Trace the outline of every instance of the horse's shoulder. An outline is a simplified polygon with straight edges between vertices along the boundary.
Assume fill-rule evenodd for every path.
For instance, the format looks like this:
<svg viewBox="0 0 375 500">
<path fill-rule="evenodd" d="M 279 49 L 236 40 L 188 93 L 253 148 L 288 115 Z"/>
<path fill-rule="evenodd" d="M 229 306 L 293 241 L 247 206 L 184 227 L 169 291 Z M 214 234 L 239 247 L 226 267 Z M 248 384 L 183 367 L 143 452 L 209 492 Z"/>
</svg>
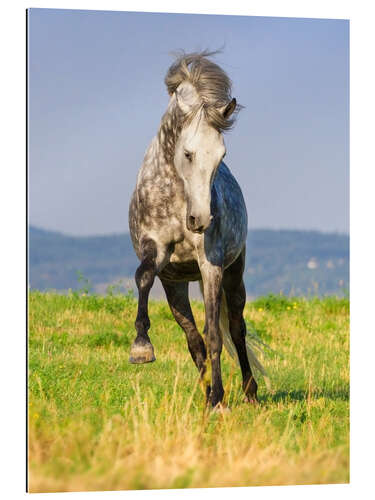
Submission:
<svg viewBox="0 0 375 500">
<path fill-rule="evenodd" d="M 227 191 L 227 190 L 236 192 L 236 191 L 240 190 L 239 184 L 228 167 L 224 162 L 221 162 L 219 166 L 217 175 L 215 179 L 217 186 L 222 191 Z"/>
<path fill-rule="evenodd" d="M 222 161 L 221 161 L 219 165 L 218 173 L 223 176 L 232 176 L 231 172 L 227 165 Z"/>
</svg>

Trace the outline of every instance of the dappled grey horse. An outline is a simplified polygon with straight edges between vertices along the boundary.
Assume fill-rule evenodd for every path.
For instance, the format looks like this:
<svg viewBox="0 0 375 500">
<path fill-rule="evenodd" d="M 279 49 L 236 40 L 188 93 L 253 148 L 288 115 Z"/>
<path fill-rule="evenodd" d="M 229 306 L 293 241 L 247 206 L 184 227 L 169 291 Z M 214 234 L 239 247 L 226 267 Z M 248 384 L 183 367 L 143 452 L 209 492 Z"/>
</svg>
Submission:
<svg viewBox="0 0 375 500">
<path fill-rule="evenodd" d="M 213 407 L 221 404 L 224 396 L 220 359 L 223 341 L 231 354 L 238 360 L 242 372 L 243 389 L 249 402 L 257 402 L 257 385 L 249 362 L 263 371 L 246 340 L 246 325 L 243 317 L 246 295 L 243 279 L 247 230 L 247 213 L 240 187 L 223 161 L 226 151 L 222 134 L 232 126 L 239 107 L 231 94 L 231 83 L 225 72 L 208 58 L 214 53 L 203 53 L 182 54 L 168 70 L 165 81 L 170 97 L 168 108 L 161 121 L 159 130 L 146 152 L 129 208 L 129 225 L 134 248 L 141 263 L 134 275 L 139 293 L 137 318 L 135 324 L 137 335 L 131 348 L 130 363 L 147 363 L 155 360 L 154 350 L 149 337 L 148 297 L 156 275 L 160 278 L 173 316 L 186 335 L 189 350 L 205 387 L 207 403 Z M 188 282 L 199 280 L 204 299 L 206 319 L 203 338 L 197 329 L 188 298 Z M 209 362 L 212 370 L 206 370 Z"/>
</svg>

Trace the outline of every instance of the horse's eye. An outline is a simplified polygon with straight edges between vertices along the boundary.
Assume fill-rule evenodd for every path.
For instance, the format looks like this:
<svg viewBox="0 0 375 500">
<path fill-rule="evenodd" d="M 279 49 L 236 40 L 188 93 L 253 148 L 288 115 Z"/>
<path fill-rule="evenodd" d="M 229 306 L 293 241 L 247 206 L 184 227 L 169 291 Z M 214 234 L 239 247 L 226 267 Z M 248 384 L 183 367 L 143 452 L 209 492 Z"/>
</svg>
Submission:
<svg viewBox="0 0 375 500">
<path fill-rule="evenodd" d="M 184 151 L 184 155 L 190 162 L 192 159 L 192 153 L 188 152 L 189 151 Z"/>
</svg>

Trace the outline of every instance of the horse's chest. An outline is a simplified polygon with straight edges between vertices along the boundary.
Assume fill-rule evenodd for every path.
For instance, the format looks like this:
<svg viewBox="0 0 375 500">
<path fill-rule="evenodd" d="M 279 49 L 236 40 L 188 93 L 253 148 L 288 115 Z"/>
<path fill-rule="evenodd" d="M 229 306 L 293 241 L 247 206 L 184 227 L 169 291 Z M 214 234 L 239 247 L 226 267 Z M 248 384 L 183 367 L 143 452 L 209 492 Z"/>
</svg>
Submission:
<svg viewBox="0 0 375 500">
<path fill-rule="evenodd" d="M 174 247 L 169 259 L 171 263 L 180 264 L 188 262 L 196 259 L 196 249 L 193 243 L 188 241 L 185 238 L 183 241 L 174 244 Z"/>
<path fill-rule="evenodd" d="M 178 185 L 169 178 L 161 179 L 159 176 L 154 178 L 147 178 L 138 189 L 138 218 L 142 226 L 146 228 L 149 227 L 162 231 L 166 231 L 180 224 L 183 217 L 184 209 L 184 201 Z"/>
<path fill-rule="evenodd" d="M 169 263 L 165 266 L 160 274 L 160 277 L 168 280 L 177 281 L 193 281 L 200 280 L 201 276 L 197 260 L 196 249 L 193 243 L 184 239 L 183 241 L 173 244 L 173 249 L 169 259 Z"/>
</svg>

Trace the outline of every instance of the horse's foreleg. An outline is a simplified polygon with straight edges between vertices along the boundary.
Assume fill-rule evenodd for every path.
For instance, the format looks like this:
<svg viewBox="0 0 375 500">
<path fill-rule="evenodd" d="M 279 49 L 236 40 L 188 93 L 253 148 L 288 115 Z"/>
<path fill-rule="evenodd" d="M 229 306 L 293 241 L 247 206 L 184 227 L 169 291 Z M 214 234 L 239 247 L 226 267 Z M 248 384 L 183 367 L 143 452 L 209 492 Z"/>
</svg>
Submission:
<svg viewBox="0 0 375 500">
<path fill-rule="evenodd" d="M 247 355 L 246 342 L 246 324 L 243 315 L 244 308 L 246 303 L 246 292 L 243 280 L 243 273 L 245 261 L 245 252 L 244 250 L 234 263 L 230 267 L 225 270 L 223 278 L 223 286 L 227 302 L 230 334 L 233 342 L 236 348 L 243 379 L 243 389 L 249 402 L 257 402 L 257 384 L 253 376 Z"/>
<path fill-rule="evenodd" d="M 162 279 L 162 282 L 171 311 L 176 321 L 185 333 L 190 353 L 195 364 L 199 372 L 202 382 L 205 382 L 206 364 L 206 348 L 202 337 L 197 329 L 191 308 L 188 293 L 188 282 L 169 282 Z M 206 383 L 204 388 L 207 398 L 210 391 L 210 384 Z"/>
<path fill-rule="evenodd" d="M 150 327 L 150 322 L 148 312 L 148 303 L 149 293 L 154 282 L 156 271 L 156 267 L 157 249 L 154 241 L 149 239 L 142 242 L 142 258 L 141 263 L 135 274 L 135 279 L 139 294 L 138 301 L 138 310 L 135 325 L 137 333 L 136 339 L 132 345 L 129 360 L 132 363 L 145 363 L 155 361 L 154 350 L 147 332 Z"/>
<path fill-rule="evenodd" d="M 219 321 L 220 305 L 222 289 L 222 268 L 218 266 L 213 266 L 207 262 L 201 267 L 201 271 L 203 283 L 207 334 L 206 332 L 207 344 L 211 366 L 211 390 L 209 396 L 208 403 L 214 407 L 222 402 L 224 394 L 222 382 L 220 357 L 222 349 L 222 340 L 219 328 Z"/>
</svg>

